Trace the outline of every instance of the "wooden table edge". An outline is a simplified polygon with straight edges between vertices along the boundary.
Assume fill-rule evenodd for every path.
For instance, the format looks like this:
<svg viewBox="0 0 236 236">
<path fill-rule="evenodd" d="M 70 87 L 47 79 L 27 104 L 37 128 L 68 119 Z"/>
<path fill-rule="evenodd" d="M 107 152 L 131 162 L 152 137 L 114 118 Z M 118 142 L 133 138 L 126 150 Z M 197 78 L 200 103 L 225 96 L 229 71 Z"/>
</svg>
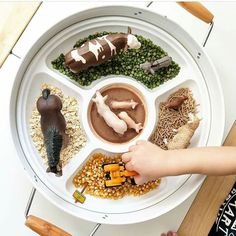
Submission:
<svg viewBox="0 0 236 236">
<path fill-rule="evenodd" d="M 0 2 L 0 14 L 2 19 L 0 26 L 0 52 L 1 50 L 0 59 L 0 69 L 8 56 L 26 28 L 39 8 L 41 4 L 41 2 Z"/>
</svg>

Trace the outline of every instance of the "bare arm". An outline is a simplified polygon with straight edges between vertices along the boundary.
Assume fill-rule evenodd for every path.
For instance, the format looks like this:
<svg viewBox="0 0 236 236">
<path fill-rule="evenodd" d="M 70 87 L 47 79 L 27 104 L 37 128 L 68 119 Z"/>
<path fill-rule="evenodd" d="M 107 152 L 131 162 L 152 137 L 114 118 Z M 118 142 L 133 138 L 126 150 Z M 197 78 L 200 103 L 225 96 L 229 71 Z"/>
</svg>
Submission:
<svg viewBox="0 0 236 236">
<path fill-rule="evenodd" d="M 236 174 L 236 147 L 205 147 L 201 148 L 194 148 L 179 150 L 174 150 L 168 151 L 170 156 L 171 161 L 172 165 L 171 169 L 175 170 L 177 175 L 182 174 L 191 173 L 195 173 L 209 175 L 225 175 Z"/>
<path fill-rule="evenodd" d="M 129 170 L 134 170 L 140 174 L 134 178 L 137 184 L 141 184 L 150 180 L 156 179 L 160 177 L 171 176 L 194 173 L 210 175 L 225 175 L 236 174 L 236 147 L 211 147 L 195 148 L 176 150 L 170 150 L 166 151 L 161 149 L 155 145 L 149 142 L 144 141 L 140 141 L 135 145 L 130 147 L 130 152 L 126 153 L 122 155 L 122 159 L 126 164 L 126 168 Z"/>
</svg>

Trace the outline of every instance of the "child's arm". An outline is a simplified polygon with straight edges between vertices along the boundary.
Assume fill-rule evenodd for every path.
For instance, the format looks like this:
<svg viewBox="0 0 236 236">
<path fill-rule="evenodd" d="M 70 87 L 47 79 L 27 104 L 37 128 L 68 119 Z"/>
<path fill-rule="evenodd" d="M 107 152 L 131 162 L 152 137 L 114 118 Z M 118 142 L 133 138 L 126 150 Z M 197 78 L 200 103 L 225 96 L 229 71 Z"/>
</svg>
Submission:
<svg viewBox="0 0 236 236">
<path fill-rule="evenodd" d="M 138 141 L 137 145 L 131 146 L 129 152 L 122 155 L 122 159 L 126 164 L 126 168 L 129 170 L 134 170 L 140 174 L 134 178 L 137 184 L 141 184 L 150 180 L 156 179 L 160 177 L 194 173 L 210 175 L 225 175 L 236 174 L 236 147 L 213 147 L 193 148 L 177 150 L 170 150 L 166 151 L 161 149 L 155 145 L 149 142 L 145 141 Z"/>
</svg>

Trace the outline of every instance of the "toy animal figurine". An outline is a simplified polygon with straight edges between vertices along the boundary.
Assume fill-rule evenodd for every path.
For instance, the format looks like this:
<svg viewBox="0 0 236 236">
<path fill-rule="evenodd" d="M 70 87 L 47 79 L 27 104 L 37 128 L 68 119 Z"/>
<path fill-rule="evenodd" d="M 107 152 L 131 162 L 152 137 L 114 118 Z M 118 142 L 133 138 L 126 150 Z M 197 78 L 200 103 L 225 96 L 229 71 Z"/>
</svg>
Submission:
<svg viewBox="0 0 236 236">
<path fill-rule="evenodd" d="M 129 178 L 132 184 L 135 184 L 134 179 L 131 177 L 138 175 L 138 173 L 134 171 L 131 171 L 125 170 L 125 167 L 123 163 L 118 163 L 120 164 L 114 163 L 110 163 L 112 164 L 105 164 L 103 165 L 103 169 L 105 173 L 105 187 L 112 187 L 119 186 L 125 183 L 127 180 Z"/>
<path fill-rule="evenodd" d="M 168 144 L 167 142 L 167 147 L 169 150 L 178 149 L 183 149 L 188 147 L 191 139 L 194 134 L 195 130 L 198 128 L 200 121 L 200 119 L 196 116 L 192 114 L 189 114 L 190 118 L 190 121 L 186 124 L 182 126 L 178 129 L 176 134 L 173 138 Z"/>
<path fill-rule="evenodd" d="M 159 59 L 153 62 L 146 62 L 142 64 L 140 64 L 140 68 L 154 75 L 156 71 L 162 68 L 170 66 L 172 61 L 172 58 L 168 56 L 166 56 L 164 57 Z"/>
<path fill-rule="evenodd" d="M 110 102 L 110 107 L 115 110 L 120 109 L 135 109 L 138 104 L 138 103 L 133 100 L 132 98 L 131 100 L 127 101 L 118 101 L 114 100 Z"/>
<path fill-rule="evenodd" d="M 173 110 L 178 110 L 181 105 L 182 105 L 184 101 L 188 99 L 188 97 L 184 95 L 176 97 L 172 97 L 170 100 L 170 102 L 169 100 L 165 106 L 166 108 L 175 109 Z"/>
<path fill-rule="evenodd" d="M 89 40 L 79 47 L 72 50 L 65 55 L 65 64 L 74 74 L 94 66 L 97 66 L 103 63 L 117 55 L 120 50 L 125 50 L 129 48 L 133 49 L 137 49 L 142 45 L 135 36 L 131 34 L 129 27 L 128 29 L 128 33 L 113 33 L 102 36 L 95 39 Z"/>
<path fill-rule="evenodd" d="M 96 92 L 96 97 L 91 100 L 96 103 L 97 109 L 98 112 L 100 116 L 102 116 L 107 125 L 112 128 L 115 132 L 121 135 L 123 135 L 127 130 L 127 125 L 123 120 L 119 119 L 117 115 L 110 110 L 109 106 L 106 105 L 105 102 L 108 96 L 107 95 L 103 97 L 99 91 Z"/>
<path fill-rule="evenodd" d="M 118 116 L 118 117 L 126 122 L 129 128 L 133 129 L 137 132 L 135 133 L 139 133 L 143 128 L 141 123 L 135 123 L 135 121 L 126 113 L 128 112 L 123 111 L 119 113 Z"/>
<path fill-rule="evenodd" d="M 50 95 L 51 90 L 47 89 L 42 90 L 42 95 L 37 101 L 37 108 L 41 116 L 40 121 L 41 125 L 41 129 L 44 137 L 44 143 L 46 147 L 48 162 L 49 168 L 48 166 L 47 172 L 52 172 L 56 174 L 56 176 L 62 176 L 62 167 L 60 161 L 60 154 L 62 147 L 67 145 L 68 137 L 65 133 L 66 127 L 66 122 L 64 117 L 61 113 L 62 103 L 59 97 L 55 95 Z"/>
</svg>

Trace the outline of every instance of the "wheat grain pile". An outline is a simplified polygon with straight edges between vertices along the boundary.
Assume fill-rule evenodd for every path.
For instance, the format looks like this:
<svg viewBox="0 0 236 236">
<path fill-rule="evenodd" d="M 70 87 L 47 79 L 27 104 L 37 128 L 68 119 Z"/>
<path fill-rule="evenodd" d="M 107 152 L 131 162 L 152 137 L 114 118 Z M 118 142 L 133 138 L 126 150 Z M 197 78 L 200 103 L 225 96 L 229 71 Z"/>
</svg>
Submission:
<svg viewBox="0 0 236 236">
<path fill-rule="evenodd" d="M 189 115 L 190 113 L 195 114 L 197 113 L 197 105 L 195 100 L 193 97 L 191 90 L 188 88 L 181 88 L 169 96 L 167 100 L 165 102 L 161 102 L 159 106 L 158 117 L 158 121 L 157 126 L 155 130 L 150 139 L 151 142 L 154 143 L 163 149 L 167 150 L 167 147 L 165 143 L 165 140 L 170 141 L 176 133 L 175 130 L 184 125 L 189 121 Z M 183 96 L 181 95 L 184 95 L 188 97 L 188 99 L 184 101 L 184 102 L 177 111 L 173 109 L 169 109 L 165 106 L 169 100 L 170 101 L 173 97 Z"/>
</svg>

